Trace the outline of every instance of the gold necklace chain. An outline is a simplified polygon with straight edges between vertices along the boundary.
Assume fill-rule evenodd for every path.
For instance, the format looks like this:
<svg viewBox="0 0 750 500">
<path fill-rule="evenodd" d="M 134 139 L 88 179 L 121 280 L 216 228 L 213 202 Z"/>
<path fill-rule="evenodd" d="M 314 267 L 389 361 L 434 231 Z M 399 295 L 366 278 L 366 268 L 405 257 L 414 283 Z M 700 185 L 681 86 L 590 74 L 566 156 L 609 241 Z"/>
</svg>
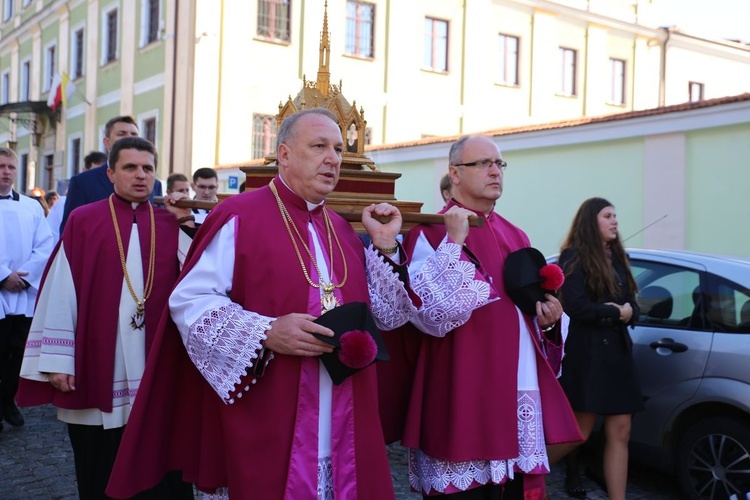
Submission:
<svg viewBox="0 0 750 500">
<path fill-rule="evenodd" d="M 134 290 L 127 270 L 124 250 L 113 201 L 114 195 L 110 195 L 109 200 L 109 204 L 118 247 L 119 255 L 123 273 L 127 286 L 132 297 L 136 304 L 136 312 L 131 319 L 131 327 L 134 329 L 143 329 L 144 324 L 145 302 L 150 296 L 153 288 L 155 264 L 155 223 L 153 207 L 149 202 L 150 226 L 150 238 L 149 261 L 143 299 L 139 300 Z"/>
<path fill-rule="evenodd" d="M 337 235 L 333 227 L 326 207 L 322 208 L 326 229 L 329 251 L 329 257 L 331 264 L 331 270 L 329 274 L 330 283 L 325 283 L 316 261 L 310 249 L 302 237 L 293 220 L 280 197 L 273 181 L 269 185 L 274 195 L 286 228 L 293 245 L 305 278 L 309 284 L 315 288 L 322 288 L 323 294 L 321 300 L 324 311 L 328 311 L 339 305 L 338 301 L 333 294 L 334 289 L 343 287 L 347 280 L 348 276 L 348 269 L 345 255 Z M 333 242 L 334 238 L 338 247 L 344 266 L 344 276 L 342 281 L 338 284 L 333 283 L 332 277 L 334 265 Z M 314 283 L 310 277 L 291 228 L 293 229 L 302 244 L 312 263 L 318 275 L 320 283 Z"/>
</svg>

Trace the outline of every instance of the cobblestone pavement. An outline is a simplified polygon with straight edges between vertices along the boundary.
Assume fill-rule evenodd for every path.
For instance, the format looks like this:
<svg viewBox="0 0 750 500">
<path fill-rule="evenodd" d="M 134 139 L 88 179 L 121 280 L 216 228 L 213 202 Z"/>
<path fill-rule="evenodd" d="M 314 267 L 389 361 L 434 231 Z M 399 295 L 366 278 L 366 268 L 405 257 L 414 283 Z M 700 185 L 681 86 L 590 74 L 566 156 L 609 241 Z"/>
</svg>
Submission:
<svg viewBox="0 0 750 500">
<path fill-rule="evenodd" d="M 54 407 L 42 407 L 21 409 L 27 424 L 19 429 L 5 424 L 5 430 L 0 433 L 0 499 L 6 500 L 47 499 L 72 500 L 77 498 L 73 458 L 65 426 L 56 419 Z M 682 498 L 673 479 L 651 471 L 630 467 L 627 500 L 678 500 Z M 390 445 L 388 451 L 397 500 L 410 500 L 422 498 L 409 490 L 406 468 L 406 451 L 398 445 Z M 551 500 L 569 499 L 564 490 L 564 470 L 557 465 L 547 479 L 548 492 Z M 603 500 L 608 497 L 597 485 L 584 476 L 584 485 L 590 490 L 587 497 L 591 500 Z"/>
</svg>

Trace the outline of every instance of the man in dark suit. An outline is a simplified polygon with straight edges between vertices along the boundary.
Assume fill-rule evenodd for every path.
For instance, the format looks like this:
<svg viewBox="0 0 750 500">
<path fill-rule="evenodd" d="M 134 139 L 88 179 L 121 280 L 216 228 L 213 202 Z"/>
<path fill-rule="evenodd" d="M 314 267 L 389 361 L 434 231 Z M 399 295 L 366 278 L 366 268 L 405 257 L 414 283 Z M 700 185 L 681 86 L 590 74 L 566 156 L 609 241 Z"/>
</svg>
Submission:
<svg viewBox="0 0 750 500">
<path fill-rule="evenodd" d="M 102 167 L 93 168 L 89 170 L 75 175 L 70 179 L 62 221 L 60 227 L 60 234 L 62 234 L 64 227 L 71 212 L 77 207 L 106 198 L 114 192 L 114 187 L 107 175 L 107 163 L 103 163 Z M 108 153 L 114 142 L 123 137 L 136 137 L 140 134 L 135 121 L 131 116 L 117 116 L 108 121 L 105 127 L 105 136 L 103 140 L 104 147 Z M 151 200 L 156 196 L 162 196 L 162 185 L 157 181 L 151 194 Z"/>
</svg>

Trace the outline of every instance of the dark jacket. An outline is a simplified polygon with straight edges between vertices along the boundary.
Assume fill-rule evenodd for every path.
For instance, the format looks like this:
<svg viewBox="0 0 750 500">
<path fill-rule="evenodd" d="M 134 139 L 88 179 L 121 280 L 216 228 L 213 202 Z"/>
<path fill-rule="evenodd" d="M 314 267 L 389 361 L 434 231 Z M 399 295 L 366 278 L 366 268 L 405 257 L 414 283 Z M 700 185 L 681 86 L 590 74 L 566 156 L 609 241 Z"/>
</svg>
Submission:
<svg viewBox="0 0 750 500">
<path fill-rule="evenodd" d="M 587 288 L 587 275 L 581 264 L 576 265 L 575 269 L 571 274 L 571 268 L 576 255 L 576 249 L 568 248 L 563 251 L 558 260 L 558 265 L 564 270 L 566 277 L 565 282 L 562 287 L 562 300 L 565 313 L 571 318 L 571 330 L 608 328 L 624 332 L 630 346 L 630 340 L 625 326 L 619 319 L 620 313 L 617 307 L 610 305 L 606 305 L 607 301 L 619 304 L 630 303 L 633 309 L 633 314 L 628 325 L 633 326 L 639 315 L 639 308 L 635 298 L 635 291 L 629 289 L 627 279 L 627 270 L 624 264 L 613 254 L 612 259 L 613 266 L 617 276 L 616 281 L 620 288 L 620 293 L 613 295 L 607 293 L 602 297 L 597 299 L 590 294 Z"/>
<path fill-rule="evenodd" d="M 642 410 L 643 402 L 639 382 L 632 355 L 632 341 L 626 325 L 619 320 L 620 313 L 618 307 L 604 304 L 609 301 L 618 304 L 630 303 L 633 309 L 630 326 L 637 320 L 639 312 L 634 291 L 629 289 L 626 278 L 627 272 L 625 265 L 614 256 L 612 260 L 620 290 L 615 295 L 607 294 L 599 298 L 592 297 L 586 288 L 587 274 L 580 264 L 571 272 L 571 265 L 575 255 L 575 249 L 565 249 L 557 262 L 567 273 L 561 296 L 564 310 L 570 317 L 569 331 L 565 344 L 565 354 L 560 382 L 574 410 L 599 414 L 631 414 Z"/>
<path fill-rule="evenodd" d="M 114 187 L 107 174 L 108 163 L 103 165 L 77 174 L 72 177 L 69 184 L 62 221 L 60 227 L 60 234 L 62 234 L 69 215 L 76 208 L 105 198 L 114 193 Z M 150 197 L 151 201 L 155 197 L 162 197 L 162 188 L 161 184 L 157 179 Z"/>
</svg>

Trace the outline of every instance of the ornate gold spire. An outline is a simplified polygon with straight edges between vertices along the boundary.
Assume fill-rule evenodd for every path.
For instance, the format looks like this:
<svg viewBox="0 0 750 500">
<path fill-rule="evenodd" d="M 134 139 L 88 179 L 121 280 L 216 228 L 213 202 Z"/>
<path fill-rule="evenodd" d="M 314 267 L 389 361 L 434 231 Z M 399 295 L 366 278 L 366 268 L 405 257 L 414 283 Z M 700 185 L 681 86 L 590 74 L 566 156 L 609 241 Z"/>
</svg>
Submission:
<svg viewBox="0 0 750 500">
<path fill-rule="evenodd" d="M 330 79 L 330 39 L 327 12 L 327 0 L 324 3 L 323 28 L 321 34 L 319 65 L 317 81 L 310 81 L 303 73 L 302 80 L 302 89 L 293 100 L 290 96 L 285 104 L 280 104 L 277 116 L 277 127 L 280 127 L 285 118 L 301 110 L 317 107 L 327 108 L 337 117 L 337 122 L 342 132 L 342 138 L 345 143 L 345 150 L 343 154 L 342 168 L 359 170 L 363 168 L 375 170 L 374 162 L 364 154 L 367 121 L 363 119 L 364 111 L 361 107 L 357 110 L 356 101 L 351 105 L 341 93 L 342 81 L 338 85 L 332 85 Z M 275 154 L 271 154 L 265 158 L 268 164 L 276 161 Z"/>
<path fill-rule="evenodd" d="M 325 98 L 329 98 L 330 84 L 330 41 L 328 29 L 327 8 L 327 0 L 326 0 L 324 6 L 324 11 L 323 30 L 321 34 L 321 39 L 319 53 L 319 66 L 316 87 Z"/>
</svg>

